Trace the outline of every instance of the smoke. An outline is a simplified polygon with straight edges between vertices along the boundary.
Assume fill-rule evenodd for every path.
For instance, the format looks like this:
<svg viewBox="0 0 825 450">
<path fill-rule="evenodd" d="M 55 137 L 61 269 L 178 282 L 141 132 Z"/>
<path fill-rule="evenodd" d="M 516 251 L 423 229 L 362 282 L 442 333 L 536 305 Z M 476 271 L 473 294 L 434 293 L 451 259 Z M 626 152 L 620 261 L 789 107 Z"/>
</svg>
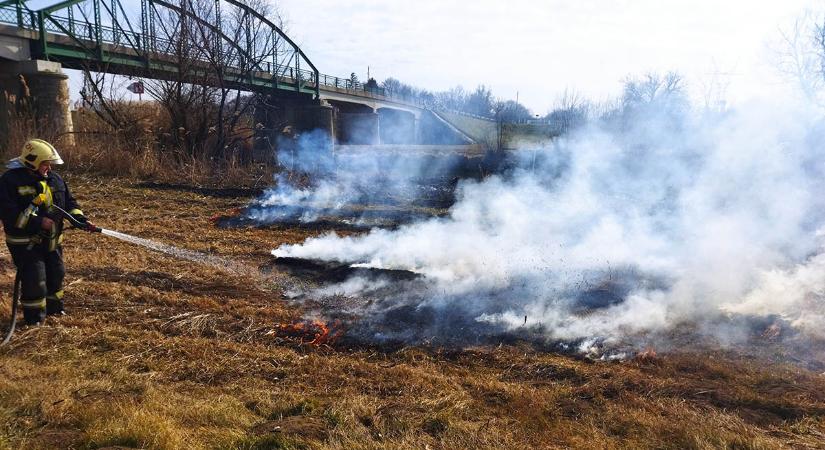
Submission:
<svg viewBox="0 0 825 450">
<path fill-rule="evenodd" d="M 349 200 L 353 192 L 333 183 L 327 181 L 335 171 L 334 160 L 330 154 L 331 143 L 329 138 L 321 129 L 296 136 L 294 140 L 283 136 L 278 141 L 280 164 L 286 169 L 279 174 L 274 188 L 267 190 L 264 195 L 248 207 L 244 213 L 245 218 L 262 223 L 271 223 L 279 221 L 296 220 L 304 222 L 316 220 L 319 214 L 324 208 L 339 209 Z M 320 183 L 315 186 L 303 186 L 297 185 L 301 180 L 292 183 L 291 176 L 301 177 L 301 174 L 315 174 Z"/>
<path fill-rule="evenodd" d="M 452 202 L 451 184 L 456 168 L 467 164 L 467 159 L 458 155 L 444 156 L 414 150 L 415 146 L 387 146 L 379 147 L 363 145 L 348 146 L 336 145 L 334 151 L 328 135 L 322 129 L 300 134 L 293 139 L 282 138 L 279 142 L 279 162 L 283 169 L 277 177 L 275 187 L 267 191 L 244 211 L 244 218 L 259 223 L 308 223 L 325 219 L 333 219 L 355 225 L 382 224 L 415 219 L 422 215 L 409 212 L 409 206 L 422 207 Z M 394 141 L 401 140 L 388 135 L 390 131 L 384 131 L 384 138 Z M 408 209 L 400 209 L 397 205 L 406 205 Z"/>
<path fill-rule="evenodd" d="M 748 314 L 768 317 L 777 315 L 790 322 L 793 327 L 820 339 L 825 339 L 825 288 L 825 252 L 812 257 L 807 261 L 788 269 L 772 269 L 763 271 L 760 275 L 758 285 L 742 299 L 723 306 L 723 310 L 738 314 Z"/>
<path fill-rule="evenodd" d="M 684 324 L 717 323 L 733 316 L 781 317 L 800 332 L 822 337 L 825 321 L 825 254 L 817 231 L 825 217 L 823 176 L 825 172 L 822 125 L 818 113 L 801 107 L 748 103 L 727 112 L 701 115 L 665 114 L 650 108 L 588 126 L 547 148 L 516 153 L 515 169 L 480 181 L 464 180 L 456 188 L 456 201 L 446 216 L 415 222 L 392 230 L 376 228 L 355 237 L 331 233 L 272 250 L 274 256 L 312 259 L 381 269 L 410 270 L 421 277 L 399 284 L 396 290 L 373 289 L 362 278 L 339 289 L 352 299 L 362 295 L 360 329 L 365 338 L 422 341 L 432 339 L 471 341 L 479 336 L 510 332 L 541 335 L 544 339 L 612 345 L 652 333 L 665 334 Z M 726 341 L 737 340 L 740 332 L 724 326 L 706 326 L 707 331 Z"/>
</svg>

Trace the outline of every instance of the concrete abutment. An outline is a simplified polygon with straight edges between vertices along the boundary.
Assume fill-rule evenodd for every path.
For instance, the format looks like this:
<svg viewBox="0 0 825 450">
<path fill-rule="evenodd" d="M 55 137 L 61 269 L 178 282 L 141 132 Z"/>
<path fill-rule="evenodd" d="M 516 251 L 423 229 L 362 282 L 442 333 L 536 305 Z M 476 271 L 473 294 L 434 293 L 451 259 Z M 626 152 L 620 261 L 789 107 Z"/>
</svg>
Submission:
<svg viewBox="0 0 825 450">
<path fill-rule="evenodd" d="M 302 134 L 310 132 L 327 137 L 316 140 L 322 145 L 329 146 L 327 150 L 331 155 L 334 136 L 336 132 L 333 107 L 323 101 L 299 98 L 289 99 L 270 97 L 255 109 L 256 138 L 254 148 L 254 160 L 261 162 L 278 162 L 278 153 L 283 150 L 291 148 L 296 145 L 296 141 Z"/>
<path fill-rule="evenodd" d="M 18 61 L 0 61 L 0 145 L 7 145 L 14 134 L 26 134 L 14 137 L 27 138 L 37 137 L 51 140 L 58 148 L 62 145 L 74 145 L 73 126 L 70 110 L 70 102 L 68 76 L 64 74 L 59 63 L 40 60 Z"/>
</svg>

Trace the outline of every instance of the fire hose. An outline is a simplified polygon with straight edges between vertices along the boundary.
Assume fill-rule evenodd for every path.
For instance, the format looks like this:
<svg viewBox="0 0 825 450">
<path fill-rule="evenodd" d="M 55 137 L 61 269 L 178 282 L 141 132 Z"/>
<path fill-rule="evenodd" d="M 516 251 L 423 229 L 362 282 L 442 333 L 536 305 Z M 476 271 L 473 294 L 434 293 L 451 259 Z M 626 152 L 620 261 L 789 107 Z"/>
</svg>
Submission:
<svg viewBox="0 0 825 450">
<path fill-rule="evenodd" d="M 1 343 L 0 341 L 0 346 L 5 345 L 10 341 L 14 332 L 16 326 L 17 314 L 17 307 L 19 300 L 20 283 L 19 270 L 15 277 L 13 295 L 12 299 L 11 318 L 9 327 L 6 333 Z"/>
<path fill-rule="evenodd" d="M 17 318 L 17 312 L 20 294 L 21 284 L 20 274 L 18 269 L 15 279 L 12 299 L 11 318 L 9 323 L 9 327 L 3 339 L 0 343 L 0 346 L 5 345 L 10 341 L 15 331 Z M 63 209 L 55 205 L 51 205 L 55 210 L 75 228 L 90 232 L 102 232 L 101 228 L 87 222 L 80 222 Z"/>
</svg>

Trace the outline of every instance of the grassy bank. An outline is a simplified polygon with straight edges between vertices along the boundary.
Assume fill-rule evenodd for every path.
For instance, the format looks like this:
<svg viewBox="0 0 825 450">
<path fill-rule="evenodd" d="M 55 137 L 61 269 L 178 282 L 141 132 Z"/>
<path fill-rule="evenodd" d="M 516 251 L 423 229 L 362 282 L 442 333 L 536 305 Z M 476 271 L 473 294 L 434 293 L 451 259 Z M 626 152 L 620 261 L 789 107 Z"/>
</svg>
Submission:
<svg viewBox="0 0 825 450">
<path fill-rule="evenodd" d="M 49 320 L 44 327 L 20 330 L 11 345 L 0 349 L 0 449 L 103 448 L 108 446 L 167 449 L 228 448 L 344 449 L 399 448 L 696 448 L 822 448 L 825 441 L 825 375 L 770 357 L 755 359 L 716 349 L 688 350 L 619 362 L 600 362 L 544 352 L 522 344 L 451 349 L 416 347 L 388 350 L 370 346 L 312 345 L 313 333 L 285 332 L 289 325 L 311 318 L 302 306 L 287 302 L 285 292 L 308 281 L 269 271 L 272 248 L 326 231 L 312 228 L 218 228 L 208 219 L 245 204 L 248 198 L 189 189 L 164 189 L 138 184 L 137 180 L 70 171 L 66 177 L 92 219 L 101 226 L 221 257 L 248 268 L 248 272 L 184 261 L 103 236 L 71 232 L 66 243 L 68 316 Z M 0 260 L 1 317 L 8 317 L 8 300 L 14 272 L 5 249 Z"/>
</svg>

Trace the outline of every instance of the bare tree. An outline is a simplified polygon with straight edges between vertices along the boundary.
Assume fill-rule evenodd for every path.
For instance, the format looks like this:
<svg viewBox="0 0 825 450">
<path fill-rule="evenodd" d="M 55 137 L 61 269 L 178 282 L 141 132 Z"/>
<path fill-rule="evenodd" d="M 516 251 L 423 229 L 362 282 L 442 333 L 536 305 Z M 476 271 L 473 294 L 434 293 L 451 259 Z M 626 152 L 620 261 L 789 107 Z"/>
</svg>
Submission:
<svg viewBox="0 0 825 450">
<path fill-rule="evenodd" d="M 528 108 L 514 100 L 504 100 L 498 99 L 493 105 L 493 109 L 494 115 L 497 121 L 514 123 L 523 122 L 532 118 L 533 117 L 531 112 Z"/>
<path fill-rule="evenodd" d="M 593 108 L 591 103 L 580 93 L 571 89 L 565 89 L 562 95 L 557 99 L 554 109 L 544 117 L 555 129 L 558 134 L 565 134 L 585 124 L 589 119 Z"/>
<path fill-rule="evenodd" d="M 401 93 L 407 86 L 399 80 L 391 77 L 386 79 L 382 83 L 382 87 L 388 91 L 397 92 Z"/>
<path fill-rule="evenodd" d="M 462 86 L 457 86 L 447 91 L 439 92 L 435 95 L 435 99 L 437 107 L 454 111 L 462 111 L 466 101 L 467 95 Z"/>
<path fill-rule="evenodd" d="M 130 138 L 134 138 L 138 129 L 145 121 L 145 115 L 124 93 L 124 89 L 128 83 L 132 82 L 132 77 L 127 78 L 118 74 L 112 67 L 110 62 L 99 61 L 93 66 L 89 59 L 81 69 L 83 80 L 80 96 L 80 105 L 84 110 L 93 112 L 100 121 L 119 134 L 125 134 Z M 91 24 L 93 13 L 91 3 L 87 2 L 69 7 L 75 8 L 75 12 L 83 18 L 86 24 L 76 24 L 76 30 L 78 34 L 93 34 Z M 93 52 L 93 48 L 87 46 L 86 51 Z"/>
<path fill-rule="evenodd" d="M 160 147 L 164 150 L 180 151 L 190 156 L 195 156 L 208 133 L 214 97 L 218 88 L 214 87 L 214 71 L 203 70 L 205 65 L 202 61 L 203 54 L 211 49 L 199 41 L 199 22 L 188 15 L 193 7 L 192 3 L 184 0 L 179 9 L 163 9 L 161 20 L 157 21 L 162 39 L 156 39 L 161 43 L 154 49 L 158 55 L 171 55 L 174 69 L 168 79 L 158 80 L 149 80 L 146 85 L 146 91 L 167 112 L 169 120 L 165 132 L 161 133 Z"/>
<path fill-rule="evenodd" d="M 702 99 L 705 112 L 721 113 L 726 111 L 727 107 L 726 93 L 730 83 L 730 72 L 722 71 L 714 65 L 713 70 L 699 81 L 702 92 Z"/>
<path fill-rule="evenodd" d="M 640 78 L 628 77 L 625 81 L 622 101 L 625 106 L 630 108 L 647 105 L 656 104 L 667 104 L 672 103 L 676 106 L 682 106 L 685 99 L 686 99 L 683 87 L 683 80 L 680 74 L 676 72 L 669 72 L 664 75 L 652 72 L 646 74 Z"/>
<path fill-rule="evenodd" d="M 809 100 L 821 103 L 822 87 L 825 80 L 825 70 L 823 66 L 825 62 L 825 25 L 821 20 L 817 19 L 811 11 L 804 11 L 789 28 L 779 30 L 780 44 L 774 52 L 777 60 L 776 64 L 779 71 L 795 83 L 805 98 Z"/>
<path fill-rule="evenodd" d="M 483 85 L 479 85 L 474 91 L 467 96 L 463 107 L 463 111 L 475 115 L 485 117 L 492 117 L 494 113 L 494 101 L 491 89 Z"/>
<path fill-rule="evenodd" d="M 294 50 L 267 24 L 242 8 L 225 8 L 220 16 L 214 0 L 177 0 L 157 3 L 154 10 L 156 29 L 151 44 L 151 56 L 175 65 L 163 78 L 148 80 L 145 84 L 147 94 L 157 102 L 165 112 L 168 121 L 158 135 L 157 148 L 181 156 L 219 159 L 248 150 L 255 124 L 251 117 L 255 106 L 266 106 L 265 97 L 244 91 L 244 81 L 256 73 L 277 72 L 279 66 L 289 66 L 289 57 L 295 58 Z M 126 127 L 131 121 L 112 105 L 121 101 L 116 89 L 119 78 L 94 72 L 88 68 L 84 72 L 85 86 L 82 100 L 106 122 L 116 129 Z M 246 0 L 245 4 L 282 27 L 284 22 L 281 12 L 265 0 Z M 285 75 L 293 78 L 299 75 L 291 71 Z"/>
<path fill-rule="evenodd" d="M 80 92 L 81 106 L 94 112 L 101 120 L 115 129 L 119 129 L 123 127 L 125 123 L 125 119 L 113 103 L 121 101 L 123 96 L 115 91 L 114 83 L 114 77 L 102 72 L 93 72 L 90 70 L 83 70 L 83 86 Z"/>
<path fill-rule="evenodd" d="M 621 102 L 621 111 L 620 115 L 625 125 L 636 121 L 644 116 L 657 117 L 661 123 L 680 124 L 684 116 L 688 112 L 690 104 L 686 92 L 682 76 L 676 72 L 669 72 L 663 75 L 651 72 L 640 77 L 629 77 L 625 80 Z"/>
</svg>

